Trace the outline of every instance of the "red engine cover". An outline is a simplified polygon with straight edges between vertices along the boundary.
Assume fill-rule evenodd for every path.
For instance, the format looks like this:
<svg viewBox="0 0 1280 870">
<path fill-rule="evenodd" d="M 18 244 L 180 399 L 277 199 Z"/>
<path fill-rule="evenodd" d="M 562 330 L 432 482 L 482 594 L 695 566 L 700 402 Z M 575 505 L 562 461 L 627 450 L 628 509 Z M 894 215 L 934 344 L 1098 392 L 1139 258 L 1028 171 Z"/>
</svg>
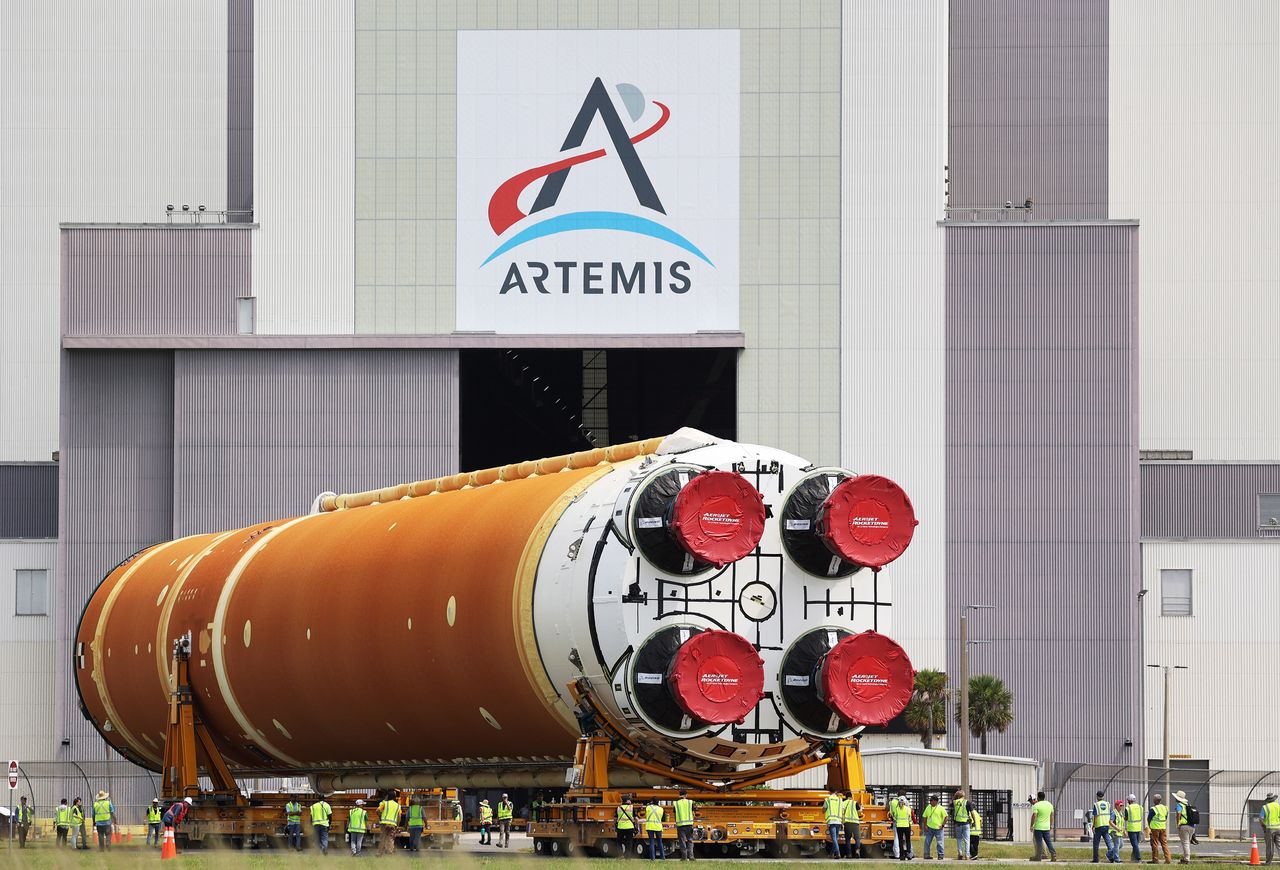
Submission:
<svg viewBox="0 0 1280 870">
<path fill-rule="evenodd" d="M 842 480 L 827 498 L 821 510 L 820 533 L 828 548 L 849 562 L 878 570 L 900 556 L 909 546 L 918 523 L 909 497 L 895 482 L 880 475 L 861 475 Z"/>
<path fill-rule="evenodd" d="M 669 684 L 680 707 L 692 717 L 707 723 L 720 724 L 742 721 L 763 697 L 764 674 L 763 662 L 752 644 L 737 633 L 720 630 L 709 630 L 695 635 L 680 647 L 673 660 Z"/>
<path fill-rule="evenodd" d="M 714 470 L 696 475 L 677 495 L 673 509 L 671 529 L 682 546 L 695 557 L 720 567 L 743 558 L 758 546 L 763 534 L 766 515 L 762 495 L 750 482 L 737 473 Z"/>
<path fill-rule="evenodd" d="M 856 725 L 883 725 L 902 711 L 910 700 L 914 689 L 914 670 L 907 655 L 900 645 L 888 637 L 872 630 L 842 638 L 826 655 L 821 666 L 821 685 L 823 701 L 846 720 Z"/>
</svg>

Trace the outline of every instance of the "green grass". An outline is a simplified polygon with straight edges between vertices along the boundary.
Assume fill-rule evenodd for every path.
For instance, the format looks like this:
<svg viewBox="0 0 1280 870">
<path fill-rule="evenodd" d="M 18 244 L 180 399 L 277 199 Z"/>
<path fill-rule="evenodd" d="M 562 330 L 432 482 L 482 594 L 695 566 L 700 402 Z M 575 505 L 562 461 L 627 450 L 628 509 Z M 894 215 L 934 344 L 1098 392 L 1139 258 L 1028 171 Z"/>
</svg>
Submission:
<svg viewBox="0 0 1280 870">
<path fill-rule="evenodd" d="M 59 850 L 45 842 L 38 842 L 24 850 L 0 848 L 0 870 L 82 868 L 132 868 L 144 863 L 160 861 L 156 851 L 134 844 L 113 847 L 109 852 Z M 299 854 L 266 850 L 237 850 L 208 848 L 181 855 L 168 867 L 178 870 L 289 870 L 315 867 L 319 861 L 342 863 L 351 860 L 341 845 L 335 845 L 324 860 L 311 851 Z M 534 857 L 530 847 L 522 843 L 507 854 L 476 853 L 462 850 L 449 853 L 427 852 L 416 858 L 401 852 L 394 861 L 443 865 L 460 870 L 478 870 L 491 867 L 508 870 L 576 870 L 618 865 L 618 859 L 581 858 L 567 859 Z M 1031 844 L 983 843 L 982 850 L 987 864 L 1025 863 L 1032 850 Z M 1090 849 L 1075 846 L 1060 846 L 1060 864 L 1089 862 Z M 757 862 L 773 868 L 783 864 L 814 867 L 830 860 L 819 857 L 786 862 L 757 857 L 733 862 Z M 1194 863 L 1193 867 L 1242 863 L 1240 858 L 1223 858 Z M 857 866 L 887 868 L 902 867 L 897 861 L 864 861 Z M 377 861 L 372 851 L 367 851 L 362 860 Z M 912 864 L 919 870 L 923 862 L 917 861 Z"/>
</svg>

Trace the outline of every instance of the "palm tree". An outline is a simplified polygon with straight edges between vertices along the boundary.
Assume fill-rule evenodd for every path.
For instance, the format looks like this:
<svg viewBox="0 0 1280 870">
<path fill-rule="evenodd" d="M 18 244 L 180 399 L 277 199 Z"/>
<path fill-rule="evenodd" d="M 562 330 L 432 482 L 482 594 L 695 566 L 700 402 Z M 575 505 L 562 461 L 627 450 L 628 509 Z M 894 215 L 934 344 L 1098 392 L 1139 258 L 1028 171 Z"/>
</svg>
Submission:
<svg viewBox="0 0 1280 870">
<path fill-rule="evenodd" d="M 907 725 L 919 734 L 925 748 L 932 748 L 934 734 L 945 730 L 945 711 L 950 692 L 947 686 L 948 679 L 945 672 L 932 669 L 924 669 L 916 673 L 913 694 L 904 711 L 904 718 Z"/>
<path fill-rule="evenodd" d="M 969 682 L 969 722 L 971 735 L 980 741 L 980 753 L 987 754 L 987 736 L 992 730 L 1003 734 L 1013 720 L 1012 694 L 1000 678 L 990 675 L 973 675 Z M 955 716 L 957 724 L 962 724 L 958 704 Z"/>
</svg>

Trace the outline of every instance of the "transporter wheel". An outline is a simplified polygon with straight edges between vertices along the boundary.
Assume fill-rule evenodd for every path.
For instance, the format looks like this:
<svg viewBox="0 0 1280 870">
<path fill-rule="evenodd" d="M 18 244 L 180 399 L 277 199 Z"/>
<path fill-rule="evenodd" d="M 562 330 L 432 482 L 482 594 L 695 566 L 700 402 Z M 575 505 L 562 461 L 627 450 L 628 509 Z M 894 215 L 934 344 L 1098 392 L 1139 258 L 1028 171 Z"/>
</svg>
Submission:
<svg viewBox="0 0 1280 870">
<path fill-rule="evenodd" d="M 601 839 L 596 841 L 591 851 L 599 857 L 606 858 L 613 858 L 620 857 L 621 850 L 619 845 L 616 841 L 609 839 Z"/>
<path fill-rule="evenodd" d="M 647 858 L 648 854 L 647 844 L 647 840 L 643 841 L 637 841 L 633 842 L 632 849 L 634 856 L 642 858 Z"/>
<path fill-rule="evenodd" d="M 547 841 L 542 838 L 534 838 L 533 849 L 535 855 L 543 856 L 550 852 Z"/>
<path fill-rule="evenodd" d="M 794 845 L 790 841 L 783 839 L 778 839 L 764 842 L 763 850 L 768 857 L 775 858 L 788 859 L 794 857 L 796 851 Z"/>
</svg>

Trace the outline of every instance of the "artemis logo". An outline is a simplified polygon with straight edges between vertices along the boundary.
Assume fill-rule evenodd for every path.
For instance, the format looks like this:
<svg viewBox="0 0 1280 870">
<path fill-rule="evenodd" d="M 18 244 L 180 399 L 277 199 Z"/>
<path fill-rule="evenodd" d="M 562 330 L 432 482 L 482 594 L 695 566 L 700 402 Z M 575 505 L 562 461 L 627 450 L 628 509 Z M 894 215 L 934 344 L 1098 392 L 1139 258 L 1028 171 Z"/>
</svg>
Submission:
<svg viewBox="0 0 1280 870">
<path fill-rule="evenodd" d="M 711 260 L 683 235 L 645 215 L 613 211 L 575 211 L 554 216 L 517 228 L 532 216 L 555 206 L 574 166 L 589 172 L 589 163 L 606 158 L 618 159 L 640 206 L 662 216 L 667 213 L 635 146 L 661 131 L 672 117 L 670 107 L 654 99 L 649 115 L 658 115 L 649 125 L 631 133 L 624 124 L 602 79 L 595 77 L 559 151 L 572 154 L 515 174 L 499 185 L 488 202 L 488 223 L 499 238 L 512 229 L 518 228 L 483 261 L 482 266 L 528 242 L 561 233 L 596 230 L 631 233 L 662 240 L 713 266 Z M 545 262 L 527 261 L 523 271 L 517 261 L 510 264 L 499 293 L 557 292 L 568 293 L 579 286 L 584 294 L 645 292 L 647 284 L 650 293 L 684 293 L 690 289 L 689 262 L 682 260 L 656 262 L 555 261 L 550 268 Z M 623 82 L 615 88 L 633 125 L 646 115 L 646 99 L 638 87 Z M 593 122 L 598 117 L 608 135 L 611 147 L 580 151 Z M 528 214 L 522 211 L 518 201 L 530 186 L 540 181 L 540 187 Z M 559 281 L 546 288 L 552 267 L 559 271 Z"/>
<path fill-rule="evenodd" d="M 456 187 L 454 224 L 420 222 L 415 228 L 432 284 L 456 290 L 455 330 L 512 334 L 682 334 L 738 330 L 740 220 L 740 35 L 736 30 L 649 30 L 465 30 L 457 34 Z M 448 184 L 448 162 L 435 160 L 420 173 L 419 200 L 430 213 L 442 184 Z M 452 270 L 439 259 L 451 233 L 456 253 Z M 397 274 L 416 268 L 396 260 Z"/>
</svg>

